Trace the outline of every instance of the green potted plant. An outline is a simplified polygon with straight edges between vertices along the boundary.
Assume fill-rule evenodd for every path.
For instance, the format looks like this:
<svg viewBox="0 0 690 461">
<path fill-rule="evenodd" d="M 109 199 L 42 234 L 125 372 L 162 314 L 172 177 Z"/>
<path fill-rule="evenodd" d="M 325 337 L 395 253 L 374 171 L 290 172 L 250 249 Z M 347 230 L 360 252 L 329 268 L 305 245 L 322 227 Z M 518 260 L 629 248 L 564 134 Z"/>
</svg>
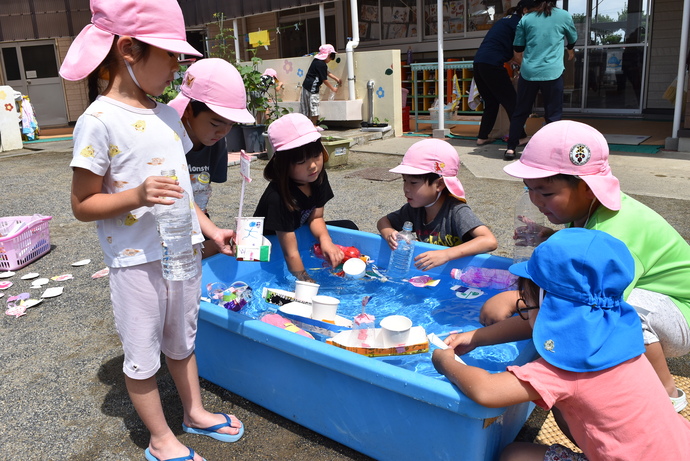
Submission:
<svg viewBox="0 0 690 461">
<path fill-rule="evenodd" d="M 327 136 L 320 138 L 325 149 L 327 150 L 329 158 L 325 165 L 326 168 L 347 164 L 348 162 L 349 147 L 353 140 L 351 139 L 343 138 L 335 136 Z"/>
</svg>

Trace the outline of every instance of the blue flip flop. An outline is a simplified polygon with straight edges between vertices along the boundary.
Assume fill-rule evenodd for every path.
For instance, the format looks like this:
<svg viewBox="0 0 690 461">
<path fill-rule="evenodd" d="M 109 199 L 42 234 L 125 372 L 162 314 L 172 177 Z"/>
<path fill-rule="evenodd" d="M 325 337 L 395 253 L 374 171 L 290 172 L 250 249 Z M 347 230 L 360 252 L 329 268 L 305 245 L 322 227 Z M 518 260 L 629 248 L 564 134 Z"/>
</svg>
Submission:
<svg viewBox="0 0 690 461">
<path fill-rule="evenodd" d="M 214 413 L 223 415 L 226 418 L 226 422 L 202 429 L 189 427 L 183 423 L 182 426 L 183 430 L 188 433 L 201 435 L 205 435 L 222 442 L 229 442 L 227 443 L 235 442 L 241 438 L 244 433 L 244 426 L 242 425 L 239 429 L 238 434 L 232 435 L 231 434 L 217 433 L 218 429 L 225 427 L 231 427 L 231 419 L 226 413 Z"/>
<path fill-rule="evenodd" d="M 193 460 L 195 455 L 195 454 L 194 450 L 189 447 L 186 448 L 188 448 L 190 452 L 188 456 L 184 457 L 180 457 L 166 460 L 161 460 L 150 453 L 150 451 L 148 447 L 145 451 L 145 457 L 147 461 L 184 461 Z"/>
</svg>

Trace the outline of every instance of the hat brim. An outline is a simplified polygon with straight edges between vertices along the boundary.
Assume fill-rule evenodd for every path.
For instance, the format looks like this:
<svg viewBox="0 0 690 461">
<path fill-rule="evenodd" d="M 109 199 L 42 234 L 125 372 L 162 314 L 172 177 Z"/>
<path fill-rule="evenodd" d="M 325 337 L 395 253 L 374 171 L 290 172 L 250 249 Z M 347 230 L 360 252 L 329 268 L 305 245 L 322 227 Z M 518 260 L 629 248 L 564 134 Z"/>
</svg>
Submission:
<svg viewBox="0 0 690 461">
<path fill-rule="evenodd" d="M 103 61 L 108 54 L 113 44 L 114 35 L 106 31 L 100 29 L 89 23 L 79 34 L 70 46 L 60 68 L 59 74 L 63 78 L 70 81 L 76 81 L 81 80 L 89 76 Z"/>
<path fill-rule="evenodd" d="M 206 103 L 207 106 L 214 112 L 222 117 L 234 122 L 239 123 L 248 124 L 252 124 L 256 123 L 255 117 L 246 109 L 240 109 L 230 108 L 214 104 Z"/>
<path fill-rule="evenodd" d="M 168 105 L 174 108 L 180 117 L 182 117 L 191 99 L 180 92 L 175 98 L 168 103 Z"/>
<path fill-rule="evenodd" d="M 315 58 L 320 60 L 324 60 L 331 54 L 329 53 L 320 53 L 316 55 L 315 54 Z"/>
<path fill-rule="evenodd" d="M 402 174 L 419 175 L 427 174 L 433 172 L 426 170 L 407 165 L 401 164 L 394 168 L 389 170 L 389 172 L 394 173 Z"/>
<path fill-rule="evenodd" d="M 547 292 L 535 321 L 532 336 L 535 347 L 542 358 L 555 367 L 568 371 L 579 372 L 599 371 L 610 368 L 645 353 L 642 333 L 642 328 L 639 316 L 633 307 L 621 300 L 619 306 L 607 308 L 587 305 L 553 295 Z"/>
<path fill-rule="evenodd" d="M 201 57 L 204 56 L 187 42 L 183 40 L 146 37 L 140 37 L 132 36 L 140 41 L 164 50 L 176 53 Z"/>
<path fill-rule="evenodd" d="M 229 108 L 209 103 L 205 103 L 208 108 L 218 115 L 231 121 L 236 123 L 251 124 L 256 123 L 254 116 L 246 109 L 237 109 Z M 187 106 L 192 99 L 181 92 L 167 104 L 174 108 L 180 117 L 182 117 Z"/>
<path fill-rule="evenodd" d="M 531 280 L 531 277 L 528 271 L 527 267 L 528 261 L 524 261 L 522 262 L 516 263 L 509 266 L 509 272 L 519 277 L 526 278 Z"/>
<path fill-rule="evenodd" d="M 609 168 L 604 174 L 596 174 L 582 175 L 578 176 L 591 188 L 593 193 L 602 205 L 611 210 L 615 211 L 619 210 L 621 205 L 619 180 L 614 176 Z M 537 179 L 549 177 L 559 174 L 573 175 L 571 171 L 555 171 L 551 169 L 545 169 L 525 164 L 519 160 L 503 167 L 504 172 L 511 176 L 523 179 Z"/>
</svg>

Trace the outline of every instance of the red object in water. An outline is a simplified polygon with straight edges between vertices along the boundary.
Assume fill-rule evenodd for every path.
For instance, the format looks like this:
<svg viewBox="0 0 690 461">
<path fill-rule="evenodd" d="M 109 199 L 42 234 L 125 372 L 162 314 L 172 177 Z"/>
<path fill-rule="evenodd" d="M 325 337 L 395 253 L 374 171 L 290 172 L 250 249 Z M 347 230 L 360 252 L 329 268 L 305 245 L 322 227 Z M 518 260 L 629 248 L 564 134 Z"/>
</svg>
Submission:
<svg viewBox="0 0 690 461">
<path fill-rule="evenodd" d="M 348 260 L 352 258 L 361 258 L 361 253 L 357 248 L 353 247 L 345 247 L 341 245 L 335 245 L 342 250 L 344 254 L 344 257 L 341 264 Z M 321 250 L 320 244 L 316 243 L 313 247 L 314 254 L 319 258 L 324 258 L 323 254 Z"/>
</svg>

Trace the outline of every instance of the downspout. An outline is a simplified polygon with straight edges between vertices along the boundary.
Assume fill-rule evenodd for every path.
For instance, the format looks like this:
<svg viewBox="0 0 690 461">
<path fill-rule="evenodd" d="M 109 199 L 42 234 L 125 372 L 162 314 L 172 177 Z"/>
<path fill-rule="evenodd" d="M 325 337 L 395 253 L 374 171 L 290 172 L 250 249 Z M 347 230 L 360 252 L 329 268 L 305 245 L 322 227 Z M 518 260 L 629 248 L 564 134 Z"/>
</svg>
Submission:
<svg viewBox="0 0 690 461">
<path fill-rule="evenodd" d="M 684 96 L 685 68 L 686 68 L 687 49 L 690 9 L 690 0 L 685 0 L 684 3 L 680 45 L 679 56 L 679 61 L 677 73 L 676 94 L 674 109 L 672 132 L 671 137 L 675 139 L 679 137 L 678 133 L 680 128 L 680 122 L 682 114 L 682 100 Z"/>
<path fill-rule="evenodd" d="M 320 30 L 320 36 L 321 42 L 320 40 L 321 45 L 326 43 L 325 20 L 325 11 L 324 4 L 320 2 L 319 6 L 319 10 Z"/>
<path fill-rule="evenodd" d="M 444 45 L 443 41 L 444 37 L 443 30 L 443 3 L 441 0 L 437 0 L 437 49 L 438 53 L 437 57 L 438 61 L 437 66 L 437 78 L 438 86 L 437 90 L 438 96 L 438 127 L 439 133 L 443 130 L 445 130 L 444 120 L 445 114 L 445 108 L 444 81 L 445 77 L 444 60 Z M 439 137 L 445 138 L 445 133 Z M 436 132 L 434 136 L 436 138 Z"/>
<path fill-rule="evenodd" d="M 240 49 L 238 27 L 238 23 L 236 18 L 234 19 L 233 20 L 233 33 L 234 37 L 235 51 L 236 63 L 240 63 Z"/>
<path fill-rule="evenodd" d="M 354 54 L 353 50 L 359 45 L 359 30 L 358 19 L 357 0 L 350 0 L 351 10 L 352 34 L 351 40 L 347 43 L 346 47 L 348 82 L 348 100 L 355 100 L 355 86 L 354 63 Z"/>
</svg>

